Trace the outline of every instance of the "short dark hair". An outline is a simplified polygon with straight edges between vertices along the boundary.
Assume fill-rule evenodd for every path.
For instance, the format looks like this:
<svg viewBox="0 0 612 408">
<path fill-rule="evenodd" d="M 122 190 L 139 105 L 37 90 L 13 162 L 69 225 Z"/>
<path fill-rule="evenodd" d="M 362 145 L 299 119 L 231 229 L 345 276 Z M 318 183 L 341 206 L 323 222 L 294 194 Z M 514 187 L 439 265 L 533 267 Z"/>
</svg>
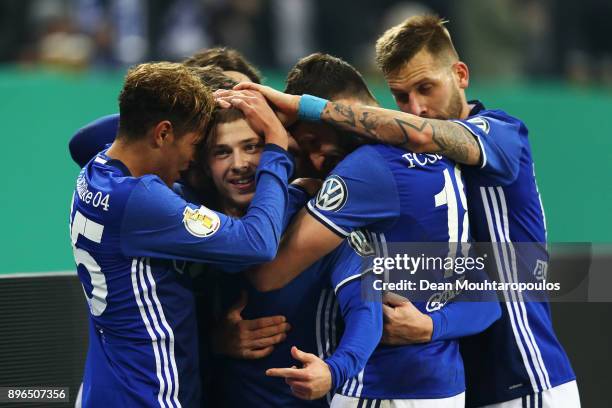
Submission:
<svg viewBox="0 0 612 408">
<path fill-rule="evenodd" d="M 299 60 L 287 75 L 285 93 L 296 95 L 309 94 L 330 100 L 342 97 L 355 97 L 367 101 L 376 101 L 366 84 L 361 74 L 352 66 L 342 59 L 323 53 L 315 53 Z"/>
<path fill-rule="evenodd" d="M 195 131 L 203 132 L 210 121 L 215 104 L 210 90 L 200 79 L 194 70 L 182 64 L 166 62 L 140 64 L 130 68 L 125 78 L 125 82 L 119 96 L 120 121 L 119 126 L 119 137 L 131 140 L 141 139 L 151 127 L 164 120 L 171 121 L 176 137 L 180 137 L 186 133 Z"/>
<path fill-rule="evenodd" d="M 420 50 L 425 49 L 437 58 L 459 59 L 448 32 L 444 26 L 446 21 L 435 15 L 421 15 L 409 18 L 402 23 L 387 30 L 376 42 L 376 62 L 381 71 L 386 75 L 394 72 L 410 61 Z"/>
<path fill-rule="evenodd" d="M 205 85 L 213 91 L 220 89 L 232 89 L 238 82 L 229 77 L 225 75 L 222 69 L 216 66 L 206 66 L 204 67 L 190 67 L 193 71 L 201 80 Z"/>
<path fill-rule="evenodd" d="M 246 59 L 241 53 L 234 49 L 225 47 L 214 47 L 216 48 L 205 49 L 195 53 L 190 57 L 184 60 L 183 63 L 188 66 L 197 66 L 202 67 L 211 65 L 219 67 L 224 71 L 234 71 L 239 72 L 247 76 L 252 82 L 260 84 L 262 80 L 261 75 L 257 69 L 250 63 Z"/>
</svg>

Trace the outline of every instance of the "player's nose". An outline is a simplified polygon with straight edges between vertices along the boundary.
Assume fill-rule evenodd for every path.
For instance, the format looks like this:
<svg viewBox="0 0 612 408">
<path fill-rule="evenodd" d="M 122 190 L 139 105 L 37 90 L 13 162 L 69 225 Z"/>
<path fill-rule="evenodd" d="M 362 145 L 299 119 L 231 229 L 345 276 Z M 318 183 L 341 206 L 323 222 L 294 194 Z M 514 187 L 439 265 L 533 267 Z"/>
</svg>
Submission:
<svg viewBox="0 0 612 408">
<path fill-rule="evenodd" d="M 427 111 L 426 106 L 422 100 L 417 96 L 415 95 L 416 96 L 411 95 L 408 104 L 408 109 L 409 113 L 419 116 L 426 116 Z"/>
<path fill-rule="evenodd" d="M 322 171 L 325 161 L 325 156 L 319 152 L 312 152 L 309 154 L 309 158 L 311 162 L 313 167 L 318 171 Z"/>
<path fill-rule="evenodd" d="M 241 152 L 237 151 L 238 152 L 234 152 L 233 156 L 232 165 L 232 169 L 235 171 L 239 171 L 243 170 L 247 168 L 249 164 L 247 157 L 243 154 Z"/>
</svg>

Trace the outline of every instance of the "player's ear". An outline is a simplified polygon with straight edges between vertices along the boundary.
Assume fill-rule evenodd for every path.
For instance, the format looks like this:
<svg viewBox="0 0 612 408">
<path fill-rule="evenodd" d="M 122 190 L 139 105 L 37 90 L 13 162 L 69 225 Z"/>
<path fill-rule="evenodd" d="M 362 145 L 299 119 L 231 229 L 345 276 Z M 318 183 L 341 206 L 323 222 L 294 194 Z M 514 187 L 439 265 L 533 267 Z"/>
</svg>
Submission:
<svg viewBox="0 0 612 408">
<path fill-rule="evenodd" d="M 458 84 L 461 89 L 466 89 L 469 84 L 469 70 L 467 65 L 464 62 L 458 61 L 453 65 L 453 69 L 458 82 Z"/>
<path fill-rule="evenodd" d="M 174 140 L 174 136 L 172 124 L 170 121 L 165 120 L 156 124 L 153 129 L 153 144 L 157 147 L 161 147 L 170 143 Z"/>
</svg>

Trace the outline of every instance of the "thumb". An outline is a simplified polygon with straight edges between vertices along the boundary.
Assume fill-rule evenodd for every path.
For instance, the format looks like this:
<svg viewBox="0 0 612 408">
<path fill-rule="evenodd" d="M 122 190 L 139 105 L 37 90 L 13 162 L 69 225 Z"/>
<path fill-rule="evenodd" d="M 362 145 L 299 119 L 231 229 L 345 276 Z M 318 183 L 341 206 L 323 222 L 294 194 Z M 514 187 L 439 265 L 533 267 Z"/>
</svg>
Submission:
<svg viewBox="0 0 612 408">
<path fill-rule="evenodd" d="M 235 321 L 242 320 L 241 314 L 247 304 L 248 298 L 247 292 L 243 289 L 241 292 L 239 300 L 230 307 L 227 314 L 228 318 Z"/>
<path fill-rule="evenodd" d="M 313 361 L 317 358 L 314 354 L 304 352 L 300 350 L 295 346 L 294 345 L 291 349 L 291 354 L 293 358 L 305 364 L 306 364 Z"/>
</svg>

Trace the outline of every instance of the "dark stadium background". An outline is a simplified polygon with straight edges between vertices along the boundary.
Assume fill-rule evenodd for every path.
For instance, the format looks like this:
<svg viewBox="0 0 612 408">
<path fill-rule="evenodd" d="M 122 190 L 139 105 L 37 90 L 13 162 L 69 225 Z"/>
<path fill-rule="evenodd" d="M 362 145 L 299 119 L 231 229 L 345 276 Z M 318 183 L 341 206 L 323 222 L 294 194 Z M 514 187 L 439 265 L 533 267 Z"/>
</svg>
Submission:
<svg viewBox="0 0 612 408">
<path fill-rule="evenodd" d="M 373 63 L 373 40 L 398 17 L 428 8 L 448 17 L 460 53 L 472 69 L 472 82 L 467 96 L 482 100 L 488 107 L 499 107 L 525 121 L 529 127 L 537 177 L 546 213 L 549 242 L 612 243 L 612 46 L 611 5 L 604 0 L 562 1 L 517 0 L 400 2 L 396 1 L 220 0 L 134 1 L 138 7 L 127 22 L 143 28 L 133 53 L 119 52 L 120 30 L 108 14 L 122 2 L 67 0 L 3 0 L 0 4 L 0 115 L 2 122 L 2 165 L 0 263 L 0 386 L 69 386 L 73 401 L 81 376 L 87 341 L 86 306 L 82 290 L 75 275 L 68 233 L 69 203 L 78 169 L 69 156 L 66 143 L 76 129 L 97 117 L 117 111 L 116 101 L 126 66 L 141 60 L 178 59 L 201 47 L 223 44 L 238 48 L 263 69 L 266 83 L 282 90 L 285 71 L 301 56 L 319 49 L 342 57 L 360 67 L 382 105 L 393 109 L 394 103 Z M 612 306 L 609 302 L 553 303 L 554 326 L 574 365 L 584 407 L 605 407 L 611 379 Z M 175 33 L 172 27 L 188 26 L 191 31 Z M 293 37 L 277 35 L 292 26 Z M 97 5 L 98 15 L 85 7 L 90 4 Z M 190 13 L 198 18 L 185 21 L 181 18 Z"/>
</svg>

